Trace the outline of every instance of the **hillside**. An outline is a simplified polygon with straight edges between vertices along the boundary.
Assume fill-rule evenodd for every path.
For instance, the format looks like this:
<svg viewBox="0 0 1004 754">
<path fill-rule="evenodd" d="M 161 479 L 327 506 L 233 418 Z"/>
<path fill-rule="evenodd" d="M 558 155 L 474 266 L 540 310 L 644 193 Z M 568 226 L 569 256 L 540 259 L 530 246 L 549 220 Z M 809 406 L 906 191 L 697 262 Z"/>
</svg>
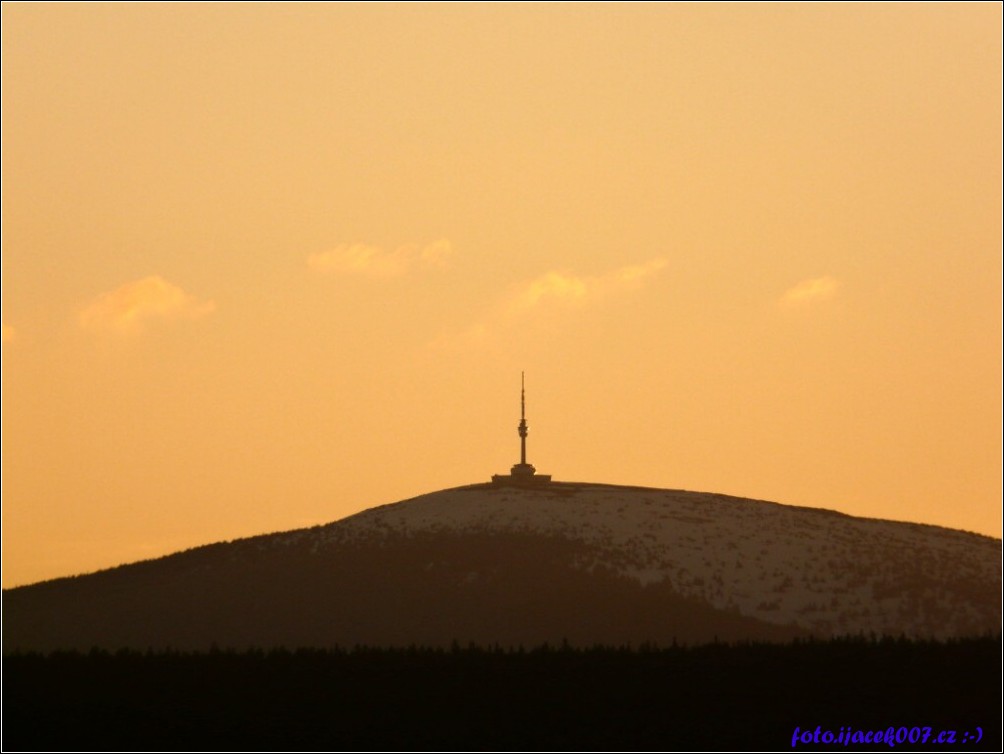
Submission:
<svg viewBox="0 0 1004 754">
<path fill-rule="evenodd" d="M 660 643 L 747 639 L 783 640 L 806 635 L 884 634 L 942 638 L 1000 632 L 1001 540 L 925 525 L 856 518 L 832 512 L 712 494 L 587 484 L 556 483 L 535 489 L 476 485 L 437 492 L 373 509 L 327 525 L 201 547 L 159 559 L 3 592 L 3 650 L 131 646 L 187 648 L 270 646 L 447 645 L 453 641 L 512 646 L 567 641 L 575 645 Z"/>
</svg>

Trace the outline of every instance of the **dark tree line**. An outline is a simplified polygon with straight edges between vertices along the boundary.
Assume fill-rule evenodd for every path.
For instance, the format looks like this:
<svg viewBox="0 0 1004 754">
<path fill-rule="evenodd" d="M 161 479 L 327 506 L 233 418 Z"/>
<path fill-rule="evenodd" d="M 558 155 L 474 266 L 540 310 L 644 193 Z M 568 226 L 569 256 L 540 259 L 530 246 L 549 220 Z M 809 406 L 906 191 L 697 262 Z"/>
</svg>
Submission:
<svg viewBox="0 0 1004 754">
<path fill-rule="evenodd" d="M 950 642 L 863 639 L 659 648 L 504 648 L 275 650 L 227 651 L 13 654 L 3 657 L 3 750 L 451 750 L 488 749 L 543 750 L 790 749 L 794 727 L 868 730 L 920 726 L 959 731 L 955 746 L 928 744 L 927 749 L 1001 750 L 1001 641 L 1000 636 Z M 982 742 L 961 744 L 962 733 L 982 727 Z M 832 749 L 875 750 L 876 746 L 834 745 Z"/>
</svg>

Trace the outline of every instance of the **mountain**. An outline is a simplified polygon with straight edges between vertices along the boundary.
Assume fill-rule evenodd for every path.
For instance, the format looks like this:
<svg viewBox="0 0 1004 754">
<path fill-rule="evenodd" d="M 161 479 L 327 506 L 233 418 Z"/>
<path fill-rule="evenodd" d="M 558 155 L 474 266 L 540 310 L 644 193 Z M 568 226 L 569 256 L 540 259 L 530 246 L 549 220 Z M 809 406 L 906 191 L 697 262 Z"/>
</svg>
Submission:
<svg viewBox="0 0 1004 754">
<path fill-rule="evenodd" d="M 503 647 L 568 642 L 574 645 L 768 640 L 855 634 L 942 638 L 998 633 L 1001 629 L 1001 540 L 934 526 L 860 518 L 833 512 L 715 494 L 594 484 L 555 483 L 525 487 L 482 484 L 445 490 L 368 510 L 327 525 L 215 544 L 90 574 L 3 591 L 3 651 L 135 647 L 189 649 L 300 646 L 499 644 Z"/>
</svg>

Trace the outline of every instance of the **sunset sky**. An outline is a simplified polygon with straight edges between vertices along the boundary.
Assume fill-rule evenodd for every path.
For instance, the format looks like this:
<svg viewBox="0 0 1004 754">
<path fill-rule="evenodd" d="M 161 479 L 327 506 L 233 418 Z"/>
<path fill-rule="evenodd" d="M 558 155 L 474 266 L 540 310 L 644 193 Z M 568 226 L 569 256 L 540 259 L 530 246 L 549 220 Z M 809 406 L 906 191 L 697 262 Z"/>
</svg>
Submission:
<svg viewBox="0 0 1004 754">
<path fill-rule="evenodd" d="M 703 490 L 1001 535 L 1002 12 L 1000 3 L 899 5 L 82 5 L 2 4 L 3 585 L 7 587 L 143 559 L 210 542 L 328 522 L 373 506 L 488 478 L 518 461 L 519 371 L 527 370 L 529 461 L 556 479 Z"/>
</svg>

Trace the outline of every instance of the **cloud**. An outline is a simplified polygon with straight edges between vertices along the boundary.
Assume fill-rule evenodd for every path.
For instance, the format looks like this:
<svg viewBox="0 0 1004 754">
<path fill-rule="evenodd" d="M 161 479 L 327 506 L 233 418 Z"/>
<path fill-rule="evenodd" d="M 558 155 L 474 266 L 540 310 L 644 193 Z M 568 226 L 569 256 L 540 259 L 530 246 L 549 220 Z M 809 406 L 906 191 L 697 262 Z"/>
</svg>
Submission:
<svg viewBox="0 0 1004 754">
<path fill-rule="evenodd" d="M 451 241 L 444 239 L 439 239 L 426 245 L 406 244 L 389 251 L 378 246 L 361 243 L 342 244 L 328 251 L 309 255 L 307 261 L 308 267 L 323 273 L 360 274 L 375 277 L 391 277 L 403 275 L 416 265 L 436 267 L 445 267 L 453 253 Z"/>
<path fill-rule="evenodd" d="M 509 297 L 508 308 L 510 312 L 518 312 L 552 302 L 568 304 L 582 304 L 608 295 L 641 287 L 647 279 L 667 265 L 664 258 L 657 258 L 641 264 L 621 267 L 598 276 L 580 276 L 560 271 L 550 271 L 520 285 Z"/>
<path fill-rule="evenodd" d="M 641 288 L 653 276 L 668 265 L 664 258 L 656 258 L 643 263 L 620 267 L 600 275 L 584 276 L 567 271 L 552 270 L 518 284 L 499 300 L 486 315 L 459 333 L 445 334 L 431 342 L 434 347 L 476 346 L 486 343 L 499 331 L 513 326 L 535 311 L 560 308 L 568 309 L 591 305 L 605 299 Z"/>
<path fill-rule="evenodd" d="M 510 306 L 514 309 L 527 309 L 549 301 L 580 302 L 585 298 L 589 290 L 589 284 L 584 278 L 558 271 L 550 271 L 521 285 L 511 297 Z"/>
<path fill-rule="evenodd" d="M 2 326 L 2 344 L 12 343 L 17 339 L 17 332 L 13 326 L 4 323 Z"/>
<path fill-rule="evenodd" d="M 830 276 L 824 276 L 801 281 L 786 291 L 779 301 L 780 306 L 788 307 L 804 306 L 811 303 L 823 301 L 833 298 L 836 294 L 840 286 L 840 281 Z"/>
<path fill-rule="evenodd" d="M 127 334 L 141 332 L 148 323 L 158 321 L 168 321 L 199 318 L 213 311 L 216 304 L 212 301 L 200 302 L 195 298 L 159 276 L 150 276 L 123 285 L 96 298 L 79 313 L 79 323 L 84 328 L 93 331 L 117 332 Z"/>
</svg>

